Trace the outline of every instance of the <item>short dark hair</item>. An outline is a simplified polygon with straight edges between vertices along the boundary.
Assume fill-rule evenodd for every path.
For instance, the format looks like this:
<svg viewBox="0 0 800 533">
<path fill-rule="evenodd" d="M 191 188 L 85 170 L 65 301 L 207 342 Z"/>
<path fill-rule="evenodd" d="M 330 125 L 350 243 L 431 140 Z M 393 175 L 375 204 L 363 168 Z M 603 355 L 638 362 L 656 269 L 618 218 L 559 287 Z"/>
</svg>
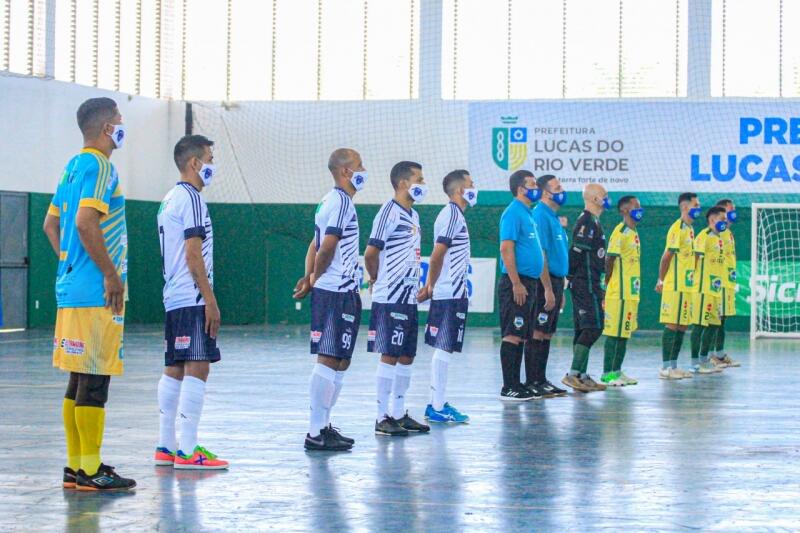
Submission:
<svg viewBox="0 0 800 533">
<path fill-rule="evenodd" d="M 202 157 L 204 153 L 205 147 L 211 147 L 215 143 L 202 135 L 186 135 L 178 141 L 174 148 L 174 160 L 177 167 L 180 171 L 184 170 L 187 163 L 194 157 Z"/>
<path fill-rule="evenodd" d="M 442 186 L 446 195 L 450 196 L 456 187 L 464 183 L 469 173 L 467 170 L 461 169 L 450 171 L 443 179 Z"/>
<path fill-rule="evenodd" d="M 725 214 L 726 212 L 725 208 L 720 206 L 714 206 L 710 208 L 709 208 L 706 213 L 706 218 L 707 222 L 709 220 L 711 216 L 719 214 Z"/>
<path fill-rule="evenodd" d="M 716 206 L 725 207 L 734 203 L 731 199 L 720 199 L 716 204 Z"/>
<path fill-rule="evenodd" d="M 537 180 L 537 185 L 540 189 L 544 189 L 551 180 L 556 179 L 556 175 L 551 175 L 547 174 L 549 175 L 543 175 L 538 177 Z"/>
<path fill-rule="evenodd" d="M 391 170 L 390 175 L 391 184 L 395 190 L 401 181 L 410 179 L 414 169 L 421 170 L 422 168 L 421 164 L 410 161 L 402 161 L 395 164 Z"/>
<path fill-rule="evenodd" d="M 622 208 L 633 200 L 637 197 L 633 195 L 625 195 L 620 198 L 617 203 L 617 207 L 619 212 L 621 212 Z"/>
<path fill-rule="evenodd" d="M 116 113 L 118 108 L 117 104 L 113 99 L 105 97 L 99 97 L 97 98 L 91 98 L 83 102 L 77 110 L 77 122 L 80 130 L 85 138 L 90 139 L 97 137 L 100 133 L 104 125 L 113 118 Z"/>
<path fill-rule="evenodd" d="M 684 202 L 692 201 L 695 197 L 696 199 L 698 194 L 690 192 L 686 192 L 681 194 L 680 194 L 678 198 L 678 204 L 679 206 Z"/>
<path fill-rule="evenodd" d="M 520 169 L 510 175 L 509 180 L 509 188 L 512 195 L 516 197 L 518 188 L 524 186 L 526 178 L 535 178 L 534 174 L 528 170 Z"/>
</svg>

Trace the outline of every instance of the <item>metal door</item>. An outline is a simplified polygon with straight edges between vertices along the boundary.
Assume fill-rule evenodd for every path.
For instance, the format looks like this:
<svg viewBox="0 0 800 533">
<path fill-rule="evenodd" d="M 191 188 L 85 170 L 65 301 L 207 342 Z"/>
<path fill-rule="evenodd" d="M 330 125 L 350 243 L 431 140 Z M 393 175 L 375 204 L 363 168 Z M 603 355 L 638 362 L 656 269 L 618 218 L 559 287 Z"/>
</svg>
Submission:
<svg viewBox="0 0 800 533">
<path fill-rule="evenodd" d="M 2 307 L 2 329 L 27 327 L 28 226 L 28 195 L 24 193 L 0 192 L 0 303 Z"/>
</svg>

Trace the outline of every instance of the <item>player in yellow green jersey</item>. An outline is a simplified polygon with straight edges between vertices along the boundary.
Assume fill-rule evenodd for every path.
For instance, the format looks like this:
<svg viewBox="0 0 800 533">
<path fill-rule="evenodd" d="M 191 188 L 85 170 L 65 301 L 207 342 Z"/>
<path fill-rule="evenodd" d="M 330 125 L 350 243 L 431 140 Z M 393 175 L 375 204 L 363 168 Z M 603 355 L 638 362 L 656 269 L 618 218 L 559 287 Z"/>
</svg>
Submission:
<svg viewBox="0 0 800 533">
<path fill-rule="evenodd" d="M 692 377 L 692 373 L 677 368 L 677 361 L 685 333 L 691 322 L 692 293 L 698 291 L 695 282 L 695 258 L 693 249 L 694 233 L 692 226 L 693 222 L 701 213 L 701 208 L 696 194 L 687 192 L 680 195 L 678 199 L 680 218 L 673 223 L 668 232 L 665 249 L 660 262 L 658 279 L 655 290 L 661 294 L 660 322 L 666 325 L 662 337 L 662 369 L 658 376 L 663 379 L 679 379 Z"/>
<path fill-rule="evenodd" d="M 606 337 L 604 348 L 604 368 L 601 381 L 609 386 L 637 385 L 637 380 L 625 375 L 621 368 L 626 352 L 626 343 L 638 326 L 638 308 L 641 284 L 640 271 L 640 240 L 636 227 L 643 217 L 644 212 L 638 199 L 633 196 L 623 196 L 617 203 L 618 210 L 624 220 L 617 225 L 610 236 L 605 265 L 607 285 L 604 304 L 605 317 L 603 333 Z"/>
<path fill-rule="evenodd" d="M 707 226 L 698 233 L 694 241 L 694 249 L 697 260 L 697 271 L 696 278 L 698 291 L 693 294 L 692 315 L 693 328 L 691 338 L 692 371 L 703 375 L 722 371 L 709 361 L 708 351 L 716 338 L 722 312 L 723 280 L 727 274 L 723 240 L 720 234 L 727 229 L 726 211 L 723 207 L 715 206 L 706 211 Z"/>
<path fill-rule="evenodd" d="M 723 293 L 722 297 L 723 313 L 717 335 L 711 346 L 711 362 L 718 366 L 725 367 L 740 367 L 740 363 L 731 359 L 724 350 L 725 336 L 725 325 L 726 317 L 735 316 L 736 271 L 737 272 L 735 241 L 732 229 L 732 225 L 737 222 L 738 216 L 734 203 L 729 199 L 719 200 L 716 205 L 725 208 L 728 225 L 727 229 L 720 234 L 723 241 L 726 263 L 726 275 L 723 280 Z"/>
</svg>

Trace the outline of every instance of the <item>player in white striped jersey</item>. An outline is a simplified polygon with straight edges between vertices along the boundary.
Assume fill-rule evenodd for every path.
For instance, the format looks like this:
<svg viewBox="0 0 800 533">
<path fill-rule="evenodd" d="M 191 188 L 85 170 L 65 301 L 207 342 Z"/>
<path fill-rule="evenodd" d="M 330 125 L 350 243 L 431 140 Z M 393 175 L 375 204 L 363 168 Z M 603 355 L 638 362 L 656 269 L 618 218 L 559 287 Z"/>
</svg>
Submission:
<svg viewBox="0 0 800 533">
<path fill-rule="evenodd" d="M 158 386 L 158 398 L 160 413 L 160 434 L 155 456 L 156 464 L 182 469 L 224 469 L 229 463 L 218 458 L 198 443 L 197 430 L 204 400 L 205 387 L 211 363 L 221 360 L 216 338 L 220 322 L 220 313 L 213 290 L 213 231 L 207 206 L 200 192 L 211 183 L 215 169 L 212 150 L 213 142 L 201 135 L 186 135 L 174 147 L 174 160 L 181 174 L 178 182 L 161 203 L 157 217 L 164 279 L 163 299 L 166 312 L 165 327 L 165 369 Z M 180 415 L 180 443 L 175 438 L 175 422 L 178 411 Z"/>
<path fill-rule="evenodd" d="M 417 299 L 420 289 L 420 252 L 421 232 L 418 215 L 412 207 L 415 202 L 422 202 L 427 192 L 420 164 L 403 160 L 392 168 L 390 178 L 395 192 L 394 198 L 383 205 L 376 215 L 364 259 L 372 294 L 372 305 L 368 337 L 368 351 L 382 354 L 377 371 L 377 410 L 375 433 L 383 435 L 406 435 L 410 432 L 427 432 L 430 428 L 410 417 L 405 409 L 405 396 L 410 384 L 412 363 L 416 354 L 418 328 Z M 388 409 L 390 394 L 393 398 L 392 410 Z"/>
<path fill-rule="evenodd" d="M 461 352 L 462 348 L 468 307 L 468 275 L 470 256 L 470 240 L 464 210 L 475 205 L 477 201 L 477 191 L 467 170 L 454 170 L 443 178 L 443 189 L 451 201 L 440 211 L 434 225 L 434 247 L 430 260 L 426 283 L 420 294 L 420 302 L 432 297 L 425 334 L 425 343 L 435 348 L 432 361 L 431 384 L 431 403 L 426 407 L 425 418 L 432 422 L 467 422 L 470 418 L 446 402 L 447 369 L 452 352 Z"/>
<path fill-rule="evenodd" d="M 356 341 L 361 318 L 361 304 L 358 282 L 358 262 L 359 230 L 357 214 L 352 198 L 366 183 L 367 175 L 360 156 L 355 150 L 343 148 L 334 151 L 329 158 L 328 167 L 333 177 L 334 187 L 321 201 L 315 215 L 315 234 L 307 252 L 304 275 L 297 283 L 293 297 L 301 299 L 311 292 L 311 353 L 317 356 L 310 383 L 310 400 L 311 404 L 310 425 L 304 446 L 308 450 L 337 451 L 350 449 L 354 443 L 353 439 L 343 436 L 330 423 L 330 413 L 341 391 L 344 374 L 349 366 Z"/>
</svg>

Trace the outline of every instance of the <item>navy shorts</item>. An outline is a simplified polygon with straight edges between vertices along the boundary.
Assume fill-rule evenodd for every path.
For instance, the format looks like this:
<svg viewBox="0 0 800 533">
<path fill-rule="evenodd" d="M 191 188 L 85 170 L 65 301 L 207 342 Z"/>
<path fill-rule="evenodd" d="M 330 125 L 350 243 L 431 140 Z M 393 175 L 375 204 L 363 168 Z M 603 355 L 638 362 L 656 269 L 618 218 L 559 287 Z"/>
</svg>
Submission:
<svg viewBox="0 0 800 533">
<path fill-rule="evenodd" d="M 541 279 L 537 280 L 537 288 L 536 297 L 534 305 L 534 330 L 547 334 L 554 334 L 556 330 L 560 314 L 562 300 L 564 296 L 565 282 L 565 278 L 550 275 L 550 279 L 555 299 L 555 306 L 549 311 L 545 311 L 545 291 Z"/>
<path fill-rule="evenodd" d="M 517 305 L 513 297 L 513 285 L 508 275 L 503 273 L 498 286 L 499 302 L 501 336 L 516 336 L 526 340 L 532 338 L 532 326 L 534 305 L 536 299 L 538 279 L 523 276 L 519 276 L 522 283 L 529 293 L 522 306 Z"/>
<path fill-rule="evenodd" d="M 415 357 L 417 348 L 418 325 L 417 304 L 381 303 L 373 302 L 368 334 L 367 350 L 371 352 L 385 354 L 395 357 L 404 356 Z"/>
<path fill-rule="evenodd" d="M 427 324 L 425 332 L 425 344 L 450 353 L 462 351 L 463 342 L 468 306 L 468 298 L 453 299 L 431 300 Z"/>
<path fill-rule="evenodd" d="M 205 305 L 200 305 L 175 309 L 167 312 L 165 320 L 165 366 L 172 366 L 179 362 L 190 361 L 203 361 L 216 362 L 220 360 L 220 351 L 217 345 L 216 339 L 210 337 L 205 330 Z"/>
<path fill-rule="evenodd" d="M 361 320 L 362 304 L 358 291 L 337 292 L 313 288 L 311 295 L 311 319 L 310 350 L 312 354 L 325 355 L 341 359 L 350 359 L 353 353 Z"/>
</svg>

